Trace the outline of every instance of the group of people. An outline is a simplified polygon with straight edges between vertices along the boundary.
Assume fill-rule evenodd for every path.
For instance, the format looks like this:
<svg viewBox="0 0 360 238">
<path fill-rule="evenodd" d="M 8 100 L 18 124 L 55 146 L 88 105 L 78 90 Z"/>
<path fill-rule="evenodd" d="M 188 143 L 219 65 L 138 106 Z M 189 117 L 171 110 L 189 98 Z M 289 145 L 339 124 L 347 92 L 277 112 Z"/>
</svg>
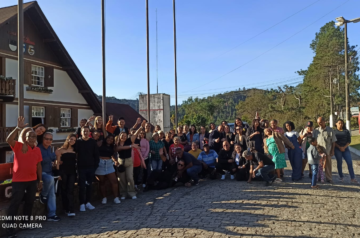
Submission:
<svg viewBox="0 0 360 238">
<path fill-rule="evenodd" d="M 8 212 L 8 216 L 15 216 L 23 199 L 25 202 L 23 214 L 30 217 L 37 190 L 41 190 L 40 202 L 48 206 L 47 221 L 59 221 L 60 219 L 56 214 L 56 193 L 55 178 L 59 181 L 58 191 L 61 195 L 63 209 L 69 217 L 75 217 L 74 196 L 74 184 L 78 182 L 79 190 L 80 212 L 96 209 L 91 203 L 93 179 L 98 179 L 102 198 L 102 204 L 107 204 L 107 181 L 110 182 L 114 203 L 118 203 L 127 198 L 136 199 L 140 190 L 147 191 L 151 189 L 164 189 L 180 183 L 188 187 L 199 185 L 199 178 L 226 179 L 226 173 L 230 173 L 230 179 L 250 182 L 256 180 L 265 181 L 266 186 L 283 181 L 284 170 L 287 166 L 286 158 L 289 159 L 292 168 L 291 181 L 300 181 L 304 176 L 304 171 L 309 163 L 309 175 L 312 179 L 311 188 L 318 188 L 317 181 L 332 183 L 331 157 L 335 154 L 340 181 L 343 181 L 342 162 L 343 157 L 348 166 L 351 182 L 356 183 L 350 152 L 348 147 L 351 141 L 350 132 L 346 129 L 342 120 L 337 120 L 336 129 L 329 128 L 321 116 L 317 121 L 318 127 L 314 128 L 313 122 L 309 121 L 303 130 L 296 132 L 294 123 L 290 121 L 285 122 L 283 127 L 279 127 L 276 119 L 270 121 L 256 117 L 250 127 L 239 118 L 235 120 L 233 133 L 226 120 L 217 126 L 211 122 L 208 131 L 205 125 L 198 128 L 194 125 L 186 125 L 164 132 L 158 125 L 154 126 L 138 118 L 134 126 L 128 129 L 124 118 L 119 117 L 115 126 L 111 115 L 106 125 L 100 116 L 81 120 L 80 125 L 74 134 L 68 135 L 63 145 L 54 151 L 52 147 L 53 136 L 42 123 L 34 127 L 26 127 L 23 116 L 18 118 L 17 127 L 9 134 L 7 141 L 14 152 L 14 164 L 12 184 L 13 189 L 11 203 Z M 8 229 L 9 233 L 13 233 L 14 229 Z"/>
</svg>

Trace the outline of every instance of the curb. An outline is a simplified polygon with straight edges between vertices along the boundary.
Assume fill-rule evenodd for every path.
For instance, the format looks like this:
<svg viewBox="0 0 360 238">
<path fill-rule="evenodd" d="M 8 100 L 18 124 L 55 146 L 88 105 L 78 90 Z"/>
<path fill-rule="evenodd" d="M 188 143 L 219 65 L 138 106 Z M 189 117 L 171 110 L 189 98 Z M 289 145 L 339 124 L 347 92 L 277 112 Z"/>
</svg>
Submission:
<svg viewBox="0 0 360 238">
<path fill-rule="evenodd" d="M 349 145 L 350 152 L 356 154 L 358 156 L 360 156 L 360 151 L 350 146 Z"/>
</svg>

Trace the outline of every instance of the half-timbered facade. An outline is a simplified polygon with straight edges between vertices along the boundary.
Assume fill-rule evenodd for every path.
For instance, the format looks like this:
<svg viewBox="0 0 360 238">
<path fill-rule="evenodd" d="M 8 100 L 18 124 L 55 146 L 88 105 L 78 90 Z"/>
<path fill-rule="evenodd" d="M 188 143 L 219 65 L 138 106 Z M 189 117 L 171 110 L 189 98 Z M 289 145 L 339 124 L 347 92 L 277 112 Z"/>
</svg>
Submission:
<svg viewBox="0 0 360 238">
<path fill-rule="evenodd" d="M 75 64 L 45 17 L 37 2 L 24 3 L 24 43 L 23 47 L 24 55 L 24 100 L 26 121 L 31 126 L 41 123 L 45 124 L 54 134 L 54 143 L 62 143 L 71 130 L 77 127 L 81 118 L 88 118 L 93 115 L 101 115 L 101 105 L 96 96 Z M 17 116 L 17 81 L 18 75 L 17 50 L 17 6 L 0 8 L 0 164 L 5 162 L 7 153 L 10 149 L 5 142 L 6 136 L 16 126 Z"/>
</svg>

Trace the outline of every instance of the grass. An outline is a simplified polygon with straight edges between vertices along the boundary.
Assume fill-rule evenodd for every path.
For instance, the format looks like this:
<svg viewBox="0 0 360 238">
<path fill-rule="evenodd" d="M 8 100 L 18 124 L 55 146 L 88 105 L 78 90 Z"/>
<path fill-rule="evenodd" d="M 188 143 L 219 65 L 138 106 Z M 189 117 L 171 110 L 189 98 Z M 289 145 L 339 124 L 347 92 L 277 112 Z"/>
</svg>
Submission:
<svg viewBox="0 0 360 238">
<path fill-rule="evenodd" d="M 360 150 L 360 135 L 358 136 L 352 136 L 351 138 L 351 142 L 350 146 L 351 146 L 356 149 L 359 150 Z"/>
</svg>

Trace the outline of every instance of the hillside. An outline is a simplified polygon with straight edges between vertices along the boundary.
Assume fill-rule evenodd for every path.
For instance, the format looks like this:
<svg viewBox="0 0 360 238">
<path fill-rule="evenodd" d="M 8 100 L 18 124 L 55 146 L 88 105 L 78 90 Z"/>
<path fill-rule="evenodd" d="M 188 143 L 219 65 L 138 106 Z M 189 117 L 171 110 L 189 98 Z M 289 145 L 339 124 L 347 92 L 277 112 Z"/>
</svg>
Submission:
<svg viewBox="0 0 360 238">
<path fill-rule="evenodd" d="M 106 102 L 122 104 L 126 104 L 130 106 L 135 110 L 138 112 L 139 112 L 139 100 L 137 99 L 134 100 L 130 99 L 117 99 L 116 97 L 112 96 L 110 97 L 106 97 Z M 102 100 L 102 96 L 101 95 L 97 95 L 98 99 L 101 103 Z"/>
</svg>

